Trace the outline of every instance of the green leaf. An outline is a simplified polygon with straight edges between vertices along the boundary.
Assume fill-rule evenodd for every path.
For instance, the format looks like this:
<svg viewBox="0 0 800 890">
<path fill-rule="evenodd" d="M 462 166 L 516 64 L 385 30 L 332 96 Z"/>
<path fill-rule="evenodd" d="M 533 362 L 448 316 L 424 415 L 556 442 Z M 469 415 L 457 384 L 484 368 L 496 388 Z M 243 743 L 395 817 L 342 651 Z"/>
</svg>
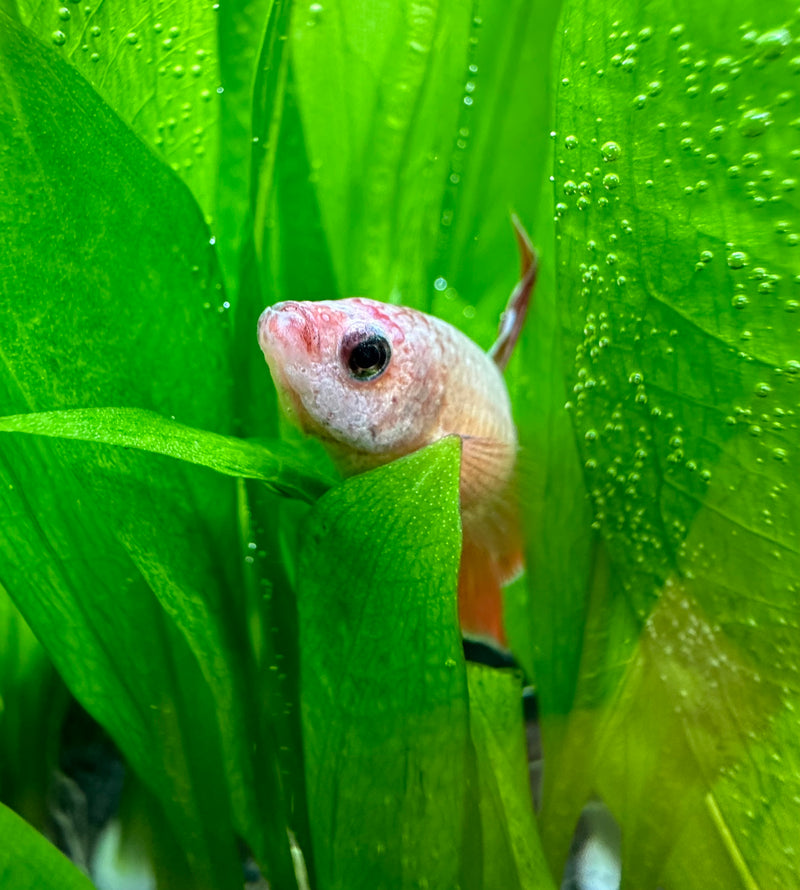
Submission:
<svg viewBox="0 0 800 890">
<path fill-rule="evenodd" d="M 221 85 L 224 91 L 220 104 L 221 151 L 215 228 L 218 251 L 235 317 L 241 306 L 246 313 L 249 309 L 248 285 L 242 272 L 242 249 L 252 236 L 252 219 L 250 213 L 252 181 L 252 158 L 254 145 L 253 110 L 254 83 L 261 46 L 269 32 L 270 15 L 275 0 L 247 0 L 231 4 L 220 4 L 215 14 L 218 18 L 217 35 Z M 248 329 L 252 343 L 252 318 L 247 314 L 244 324 Z"/>
<path fill-rule="evenodd" d="M 276 149 L 275 174 L 294 185 L 278 190 L 278 213 L 269 217 L 268 242 L 283 255 L 294 253 L 301 261 L 286 264 L 296 275 L 277 282 L 277 298 L 366 295 L 431 310 L 464 328 L 488 348 L 504 301 L 514 284 L 518 263 L 509 218 L 512 207 L 524 218 L 533 219 L 543 178 L 547 128 L 547 54 L 559 4 L 517 2 L 478 9 L 467 1 L 422 8 L 410 2 L 380 5 L 344 0 L 316 8 L 295 7 L 291 24 L 286 114 L 295 104 L 303 132 Z M 449 287 L 436 291 L 433 282 L 447 280 Z M 312 260 L 324 254 L 324 264 Z"/>
<path fill-rule="evenodd" d="M 258 443 L 188 427 L 150 411 L 131 408 L 98 408 L 58 412 L 46 412 L 0 418 L 0 432 L 14 432 L 116 445 L 164 455 L 213 469 L 225 475 L 254 479 L 264 482 L 275 492 L 312 502 L 330 487 L 331 481 L 309 469 L 293 454 L 288 445 L 280 441 Z"/>
<path fill-rule="evenodd" d="M 468 664 L 470 714 L 470 731 L 477 756 L 484 855 L 482 888 L 533 888 L 549 890 L 555 886 L 540 844 L 533 808 L 522 716 L 520 679 L 515 673 L 491 669 L 475 664 Z"/>
<path fill-rule="evenodd" d="M 305 523 L 298 592 L 305 766 L 317 878 L 320 888 L 416 887 L 423 876 L 433 887 L 451 887 L 458 884 L 465 829 L 465 791 L 471 768 L 467 744 L 468 722 L 466 678 L 458 625 L 455 593 L 460 545 L 458 502 L 459 440 L 445 439 L 425 450 L 344 483 L 319 500 Z M 476 876 L 463 876 L 474 887 Z"/>
<path fill-rule="evenodd" d="M 11 810 L 0 803 L 0 833 L 4 841 L 0 845 L 0 884 L 10 890 L 24 890 L 36 888 L 40 890 L 92 890 L 93 884 L 47 840 Z"/>
<path fill-rule="evenodd" d="M 642 5 L 618 0 L 601 8 L 578 0 L 567 3 L 559 82 L 555 172 L 559 288 L 572 412 L 595 520 L 604 542 L 586 615 L 579 689 L 559 747 L 545 752 L 549 785 L 543 816 L 550 856 L 559 860 L 569 816 L 593 789 L 602 795 L 622 824 L 624 881 L 630 886 L 697 887 L 772 887 L 794 882 L 796 854 L 789 839 L 800 817 L 796 763 L 798 759 L 798 600 L 800 497 L 796 470 L 798 385 L 796 246 L 800 239 L 797 193 L 797 113 L 792 96 L 798 14 L 792 4 L 710 3 L 701 17 L 683 0 Z M 709 865 L 695 869 L 701 849 Z"/>
<path fill-rule="evenodd" d="M 244 613 L 236 608 L 242 578 L 234 483 L 155 456 L 74 443 L 10 440 L 3 443 L 0 555 L 3 582 L 76 697 L 105 727 L 161 802 L 189 857 L 197 884 L 224 887 L 240 879 L 230 809 L 238 831 L 289 887 L 293 878 L 275 748 L 263 744 L 255 725 L 255 706 L 282 711 L 283 701 L 263 702 L 253 682 Z M 3 280 L 1 402 L 12 413 L 126 403 L 168 415 L 179 413 L 190 425 L 227 431 L 232 423 L 228 347 L 230 340 L 218 272 L 199 211 L 185 187 L 151 155 L 72 69 L 9 21 L 2 27 L 0 141 L 7 152 L 1 218 L 7 237 Z M 150 641 L 146 662 L 141 657 L 143 627 Z"/>
<path fill-rule="evenodd" d="M 216 213 L 216 192 L 219 157 L 220 65 L 216 43 L 217 13 L 214 3 L 204 0 L 190 4 L 176 3 L 166 9 L 156 3 L 125 0 L 111 4 L 57 6 L 42 0 L 7 0 L 16 9 L 20 21 L 76 69 L 97 90 L 119 117 L 186 182 L 211 223 Z M 91 156 L 103 157 L 104 144 L 95 145 Z"/>
<path fill-rule="evenodd" d="M 64 712 L 69 700 L 64 687 L 41 646 L 4 590 L 0 589 L 0 799 L 40 830 L 45 828 L 47 817 L 47 797 L 52 769 L 57 765 L 59 739 Z"/>
</svg>

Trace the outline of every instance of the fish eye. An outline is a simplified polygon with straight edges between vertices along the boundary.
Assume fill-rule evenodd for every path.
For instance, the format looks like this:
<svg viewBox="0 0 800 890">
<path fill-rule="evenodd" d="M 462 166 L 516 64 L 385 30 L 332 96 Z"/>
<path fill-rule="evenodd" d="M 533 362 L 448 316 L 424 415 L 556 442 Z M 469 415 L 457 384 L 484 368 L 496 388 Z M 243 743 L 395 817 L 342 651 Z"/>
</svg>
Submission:
<svg viewBox="0 0 800 890">
<path fill-rule="evenodd" d="M 367 332 L 362 331 L 353 338 L 347 338 L 343 344 L 343 357 L 352 376 L 359 380 L 372 380 L 378 377 L 387 367 L 391 358 L 391 347 L 388 339 L 381 334 L 373 331 Z"/>
</svg>

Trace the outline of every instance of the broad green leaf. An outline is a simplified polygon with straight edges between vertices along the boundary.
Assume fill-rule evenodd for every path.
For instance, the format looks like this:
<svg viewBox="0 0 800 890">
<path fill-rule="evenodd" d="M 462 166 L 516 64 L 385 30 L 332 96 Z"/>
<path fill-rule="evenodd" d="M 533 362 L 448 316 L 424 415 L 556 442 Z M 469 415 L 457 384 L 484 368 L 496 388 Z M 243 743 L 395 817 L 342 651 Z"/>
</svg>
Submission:
<svg viewBox="0 0 800 890">
<path fill-rule="evenodd" d="M 150 411 L 132 408 L 98 408 L 69 411 L 37 413 L 0 418 L 0 432 L 14 432 L 102 443 L 127 447 L 164 455 L 213 469 L 225 475 L 254 479 L 264 482 L 275 492 L 312 502 L 330 486 L 330 480 L 305 468 L 285 443 L 278 441 L 259 443 L 191 428 Z"/>
<path fill-rule="evenodd" d="M 478 765 L 483 846 L 483 888 L 536 888 L 540 890 L 554 890 L 555 886 L 542 850 L 533 810 L 522 716 L 520 679 L 515 673 L 469 664 L 468 671 L 470 714 L 470 733 L 476 752 Z"/>
<path fill-rule="evenodd" d="M 350 480 L 323 497 L 312 510 L 305 525 L 298 594 L 304 751 L 314 857 L 319 888 L 417 888 L 422 880 L 435 887 L 479 886 L 479 873 L 459 874 L 471 819 L 465 811 L 466 787 L 473 767 L 467 753 L 468 717 L 466 678 L 458 624 L 455 592 L 460 545 L 458 478 L 460 442 L 448 438 L 409 457 Z"/>
<path fill-rule="evenodd" d="M 274 748 L 261 744 L 255 725 L 255 703 L 281 711 L 282 702 L 262 702 L 252 677 L 244 614 L 237 609 L 242 577 L 233 482 L 155 456 L 32 439 L 3 442 L 3 521 L 0 525 L 3 582 L 79 700 L 108 729 L 133 766 L 161 799 L 202 883 L 226 887 L 238 871 L 228 813 L 232 802 L 237 829 L 288 884 L 293 880 Z M 15 147 L 6 157 L 0 211 L 7 236 L 4 273 L 2 402 L 7 413 L 127 403 L 168 415 L 179 413 L 191 426 L 230 430 L 231 384 L 226 356 L 229 340 L 219 277 L 200 214 L 187 191 L 129 132 L 74 71 L 8 21 L 2 27 L 2 144 Z M 144 664 L 140 655 L 144 628 L 153 641 Z"/>
<path fill-rule="evenodd" d="M 543 816 L 552 856 L 576 803 L 592 789 L 600 792 L 620 821 L 624 840 L 623 881 L 630 886 L 767 888 L 793 882 L 796 871 L 795 828 L 800 818 L 798 787 L 798 600 L 800 496 L 796 473 L 799 366 L 796 279 L 800 221 L 795 186 L 798 162 L 795 85 L 797 12 L 792 4 L 710 3 L 702 16 L 682 0 L 641 5 L 618 0 L 600 9 L 579 0 L 567 4 L 558 98 L 555 177 L 560 292 L 572 413 L 594 514 L 608 557 L 607 570 L 596 573 L 586 625 L 578 696 L 560 748 L 550 752 L 550 789 Z M 712 869 L 692 869 L 701 849 L 715 860 Z"/>
<path fill-rule="evenodd" d="M 172 4 L 165 8 L 161 3 L 118 0 L 113 3 L 55 4 L 38 0 L 6 0 L 16 10 L 19 20 L 81 73 L 131 129 L 176 171 L 191 189 L 210 223 L 216 212 L 217 167 L 219 162 L 220 66 L 216 41 L 217 5 L 209 0 Z M 103 146 L 95 146 L 95 155 L 102 158 Z"/>
<path fill-rule="evenodd" d="M 51 890 L 92 890 L 93 884 L 48 841 L 14 812 L 0 803 L 0 835 L 2 839 L 0 846 L 0 884 L 9 890 Z"/>
</svg>

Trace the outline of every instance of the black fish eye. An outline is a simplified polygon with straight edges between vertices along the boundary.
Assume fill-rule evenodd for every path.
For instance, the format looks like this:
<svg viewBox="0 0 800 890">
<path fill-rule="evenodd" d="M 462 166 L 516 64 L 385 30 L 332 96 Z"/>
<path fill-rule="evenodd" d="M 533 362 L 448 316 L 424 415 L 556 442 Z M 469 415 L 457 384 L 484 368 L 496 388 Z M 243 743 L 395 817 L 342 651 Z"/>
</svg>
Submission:
<svg viewBox="0 0 800 890">
<path fill-rule="evenodd" d="M 370 333 L 362 336 L 351 346 L 347 359 L 347 364 L 350 372 L 353 377 L 360 380 L 372 380 L 379 376 L 388 366 L 391 356 L 391 348 L 388 340 L 382 335 L 375 333 Z"/>
</svg>

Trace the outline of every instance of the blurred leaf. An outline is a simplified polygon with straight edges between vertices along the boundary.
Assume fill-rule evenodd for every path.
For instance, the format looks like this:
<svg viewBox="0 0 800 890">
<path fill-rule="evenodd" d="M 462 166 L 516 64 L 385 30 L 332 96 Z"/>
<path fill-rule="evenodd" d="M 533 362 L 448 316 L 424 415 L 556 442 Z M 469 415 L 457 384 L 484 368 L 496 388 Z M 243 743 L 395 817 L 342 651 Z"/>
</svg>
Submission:
<svg viewBox="0 0 800 890">
<path fill-rule="evenodd" d="M 600 9 L 577 0 L 568 3 L 557 107 L 556 176 L 558 276 L 573 415 L 594 513 L 608 556 L 608 569 L 597 573 L 585 627 L 579 692 L 560 747 L 546 752 L 548 789 L 542 821 L 554 859 L 572 811 L 591 789 L 599 791 L 620 821 L 624 840 L 623 881 L 627 886 L 771 888 L 794 883 L 800 798 L 798 780 L 798 604 L 800 497 L 796 470 L 799 363 L 795 256 L 800 230 L 795 184 L 798 159 L 792 73 L 797 65 L 791 43 L 800 23 L 792 4 L 717 3 L 700 15 L 683 0 L 640 5 L 618 0 Z M 714 858 L 714 868 L 693 868 L 699 850 Z"/>
<path fill-rule="evenodd" d="M 183 178 L 211 223 L 216 211 L 216 185 L 219 160 L 220 74 L 216 43 L 217 11 L 213 0 L 194 0 L 190 3 L 173 3 L 165 8 L 161 3 L 127 0 L 89 5 L 48 3 L 43 0 L 7 0 L 8 7 L 15 7 L 20 21 L 81 73 L 132 130 Z M 93 155 L 102 157 L 103 145 L 95 145 Z"/>
<path fill-rule="evenodd" d="M 294 449 L 300 447 L 298 433 L 289 431 L 278 413 L 276 393 L 265 363 L 244 360 L 254 336 L 254 321 L 266 305 L 290 295 L 300 298 L 337 297 L 326 243 L 320 237 L 319 212 L 314 199 L 304 141 L 292 89 L 288 85 L 289 33 L 292 3 L 287 0 L 272 2 L 257 64 L 253 96 L 251 204 L 252 238 L 242 255 L 240 298 L 235 315 L 236 355 L 243 359 L 237 371 L 237 414 L 247 434 L 273 437 L 281 433 Z M 250 589 L 260 605 L 261 639 L 260 683 L 267 693 L 274 688 L 276 700 L 286 702 L 283 710 L 274 712 L 269 730 L 278 739 L 285 785 L 292 804 L 292 827 L 314 885 L 314 866 L 306 797 L 300 705 L 300 661 L 295 580 L 299 529 L 307 511 L 304 505 L 279 500 L 254 483 L 245 483 L 248 539 L 262 556 L 250 565 Z M 320 445 L 316 459 L 319 467 L 330 464 Z"/>
<path fill-rule="evenodd" d="M 519 676 L 511 672 L 491 669 L 475 664 L 468 664 L 470 714 L 470 732 L 477 755 L 484 854 L 482 888 L 536 888 L 540 890 L 556 889 L 542 850 L 533 810 L 522 716 L 521 695 L 522 690 Z"/>
<path fill-rule="evenodd" d="M 319 888 L 418 888 L 422 876 L 434 887 L 479 886 L 479 874 L 459 874 L 470 817 L 465 818 L 466 786 L 469 779 L 467 690 L 455 595 L 460 543 L 458 503 L 459 440 L 450 438 L 370 473 L 352 478 L 320 499 L 304 526 L 298 595 L 305 766 L 315 859 Z"/>
<path fill-rule="evenodd" d="M 293 249 L 308 261 L 290 264 L 301 276 L 278 287 L 279 298 L 365 295 L 431 310 L 458 325 L 489 347 L 500 311 L 515 281 L 517 262 L 515 242 L 508 221 L 511 208 L 532 219 L 541 185 L 548 124 L 546 90 L 531 89 L 530 70 L 541 70 L 537 81 L 546 83 L 546 66 L 541 66 L 558 10 L 557 5 L 521 2 L 479 8 L 467 1 L 430 8 L 404 2 L 379 6 L 354 0 L 337 0 L 329 5 L 294 8 L 291 26 L 286 115 L 296 105 L 302 127 L 302 137 L 277 148 L 276 173 L 296 186 L 279 191 L 270 240 L 285 253 Z M 320 287 L 312 258 L 328 250 L 334 284 Z M 307 160 L 303 169 L 294 159 L 299 155 Z"/>
<path fill-rule="evenodd" d="M 0 587 L 0 799 L 41 831 L 46 824 L 46 800 L 51 771 L 57 762 L 60 731 L 68 696 L 43 649 L 5 592 Z"/>
<path fill-rule="evenodd" d="M 331 254 L 340 294 L 388 299 L 396 288 L 413 301 L 420 298 L 429 259 L 425 254 L 437 241 L 442 189 L 448 175 L 447 162 L 455 139 L 467 70 L 468 41 L 473 13 L 471 4 L 460 1 L 437 10 L 408 3 L 387 4 L 379 8 L 360 2 L 337 2 L 316 8 L 295 7 L 292 23 L 292 67 L 299 109 L 324 230 Z"/>
<path fill-rule="evenodd" d="M 516 212 L 539 243 L 544 234 L 536 223 L 542 189 L 548 184 L 550 143 L 548 135 L 552 128 L 551 51 L 562 0 L 516 0 L 510 3 L 473 4 L 473 18 L 468 40 L 468 57 L 455 100 L 459 108 L 458 131 L 451 134 L 447 175 L 439 186 L 443 191 L 436 255 L 429 262 L 422 307 L 462 328 L 486 349 L 494 342 L 499 314 L 517 279 L 519 264 L 516 241 L 510 231 L 510 212 Z M 441 277 L 449 286 L 442 290 L 430 284 Z M 539 259 L 548 264 L 547 244 Z M 511 366 L 509 380 L 517 373 Z M 528 334 L 534 326 L 529 318 Z"/>
<path fill-rule="evenodd" d="M 220 4 L 216 11 L 221 85 L 224 91 L 220 103 L 220 125 L 222 140 L 217 201 L 218 209 L 215 227 L 217 247 L 235 317 L 241 302 L 248 303 L 247 282 L 241 281 L 242 249 L 251 236 L 252 218 L 250 213 L 252 160 L 255 133 L 253 127 L 254 85 L 262 42 L 271 35 L 268 29 L 274 0 L 240 0 L 240 2 Z M 246 323 L 252 343 L 252 319 L 247 315 Z"/>
<path fill-rule="evenodd" d="M 530 76 L 500 79 L 491 75 L 513 65 L 514 54 L 502 54 L 499 64 L 481 65 L 480 71 L 488 67 L 490 94 L 500 116 L 512 88 L 516 97 L 505 119 L 507 136 L 501 140 L 491 133 L 483 138 L 485 176 L 505 178 L 507 190 L 525 188 L 519 196 L 510 190 L 508 202 L 521 209 L 539 253 L 539 269 L 528 318 L 506 374 L 520 441 L 518 480 L 526 543 L 526 570 L 523 579 L 504 593 L 506 625 L 512 652 L 536 687 L 539 714 L 568 714 L 573 702 L 583 640 L 583 621 L 592 554 L 591 517 L 571 423 L 563 409 L 566 393 L 553 246 L 555 237 L 550 188 L 544 188 L 553 165 L 552 143 L 547 134 L 552 130 L 553 64 L 561 48 L 557 26 L 560 3 L 536 3 L 530 13 L 526 41 L 520 42 L 520 28 L 511 28 L 509 36 L 531 71 Z M 478 267 L 470 270 L 469 281 L 485 271 L 485 261 L 461 239 L 465 264 L 478 259 Z M 496 143 L 514 147 L 509 162 L 499 165 L 490 149 Z M 498 239 L 493 254 L 507 257 L 506 268 L 512 269 L 511 244 Z M 490 189 L 475 190 L 470 205 L 493 201 L 495 192 Z M 560 739 L 551 736 L 544 743 L 558 747 Z M 548 720 L 542 728 L 549 733 L 554 723 Z M 490 218 L 491 207 L 485 208 L 480 217 Z"/>
<path fill-rule="evenodd" d="M 240 878 L 228 808 L 232 800 L 236 828 L 289 887 L 293 878 L 274 748 L 262 743 L 255 725 L 255 706 L 282 709 L 283 702 L 263 702 L 252 677 L 244 614 L 236 607 L 242 579 L 233 482 L 155 456 L 63 442 L 9 441 L 3 443 L 3 521 L 0 525 L 0 568 L 3 582 L 77 698 L 108 729 L 131 763 L 161 800 L 186 849 L 197 881 L 221 888 Z M 2 139 L 6 157 L 0 214 L 7 235 L 3 281 L 3 406 L 17 412 L 122 403 L 183 417 L 192 425 L 226 431 L 231 427 L 231 382 L 226 359 L 230 337 L 224 313 L 211 310 L 222 298 L 219 276 L 199 212 L 186 189 L 153 158 L 70 68 L 8 21 L 2 25 Z M 143 627 L 152 640 L 145 662 L 141 657 Z"/>
<path fill-rule="evenodd" d="M 308 299 L 333 298 L 346 295 L 337 284 L 332 267 L 331 248 L 324 230 L 315 185 L 318 177 L 313 173 L 306 145 L 307 140 L 298 106 L 298 92 L 290 60 L 291 25 L 294 5 L 285 0 L 279 0 L 272 7 L 271 18 L 260 56 L 254 96 L 254 132 L 252 200 L 254 223 L 254 250 L 260 264 L 260 278 L 266 302 L 271 303 L 283 298 Z"/>
<path fill-rule="evenodd" d="M 93 884 L 47 840 L 11 810 L 0 803 L 0 835 L 3 839 L 0 845 L 0 882 L 5 890 L 49 890 L 92 890 Z"/>
<path fill-rule="evenodd" d="M 226 475 L 255 479 L 264 482 L 275 492 L 312 502 L 333 483 L 304 465 L 286 444 L 278 440 L 264 443 L 238 439 L 188 427 L 150 411 L 132 408 L 92 408 L 80 410 L 37 413 L 0 418 L 0 432 L 14 432 L 110 444 L 161 454 L 210 468 Z"/>
</svg>

